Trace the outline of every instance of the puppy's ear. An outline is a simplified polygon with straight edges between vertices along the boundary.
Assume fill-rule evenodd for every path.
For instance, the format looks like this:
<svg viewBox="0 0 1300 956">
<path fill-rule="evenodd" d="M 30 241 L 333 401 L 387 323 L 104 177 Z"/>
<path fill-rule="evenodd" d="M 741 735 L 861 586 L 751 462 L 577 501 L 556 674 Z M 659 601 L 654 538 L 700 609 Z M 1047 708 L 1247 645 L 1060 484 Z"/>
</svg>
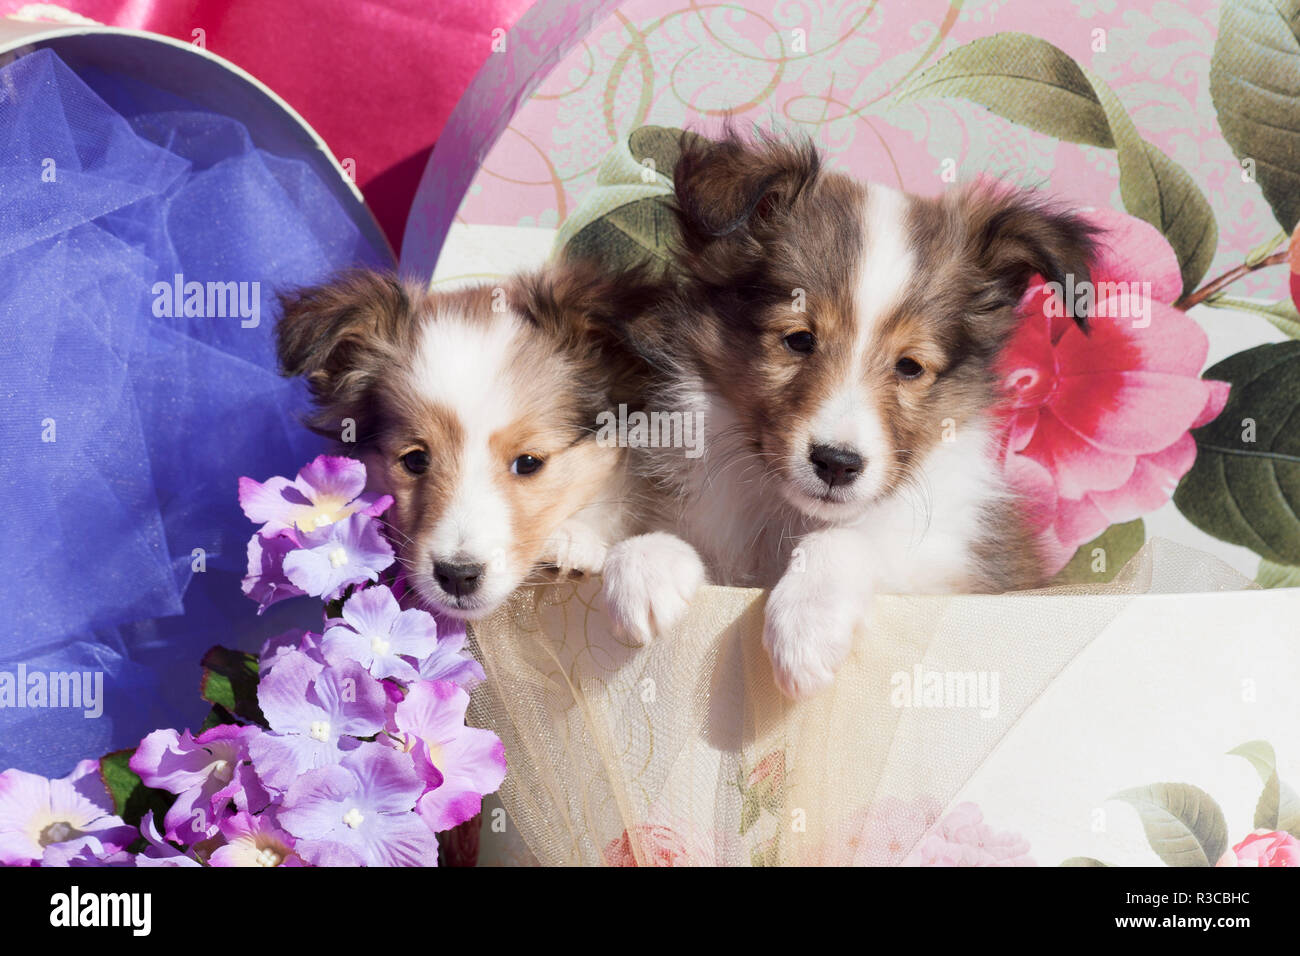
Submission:
<svg viewBox="0 0 1300 956">
<path fill-rule="evenodd" d="M 1031 192 L 997 184 L 976 183 L 957 194 L 958 209 L 965 222 L 966 260 L 981 278 L 986 306 L 992 310 L 1017 304 L 1035 275 L 1064 287 L 1071 276 L 1075 287 L 1091 281 L 1091 266 L 1097 251 L 1097 229 L 1079 216 L 1059 208 Z M 1067 313 L 1086 331 L 1088 315 L 1075 312 L 1074 302 L 1064 302 Z"/>
<path fill-rule="evenodd" d="M 773 133 L 761 132 L 748 142 L 728 126 L 721 140 L 714 141 L 698 136 L 684 136 L 673 176 L 684 264 L 695 277 L 711 283 L 726 283 L 761 256 L 763 240 L 782 226 L 802 197 L 814 186 L 821 173 L 821 156 L 809 138 L 782 138 Z"/>
<path fill-rule="evenodd" d="M 669 283 L 662 269 L 650 263 L 619 269 L 609 269 L 592 260 L 563 258 L 537 272 L 516 277 L 509 288 L 510 305 L 551 338 L 579 365 L 586 380 L 613 395 L 631 394 L 644 371 L 633 344 L 635 328 L 668 292 Z"/>
<path fill-rule="evenodd" d="M 564 259 L 537 272 L 517 277 L 510 296 L 511 305 L 541 329 L 565 345 L 582 348 L 593 342 L 599 344 L 653 307 L 665 287 L 661 271 L 649 264 L 620 269 L 607 269 L 593 261 Z"/>
<path fill-rule="evenodd" d="M 319 412 L 308 424 L 322 435 L 337 437 L 338 420 L 343 417 L 363 418 L 368 395 L 382 373 L 398 357 L 411 329 L 412 301 L 407 289 L 393 276 L 363 269 L 345 273 L 325 284 L 280 293 L 282 314 L 276 328 L 277 352 L 283 376 L 304 376 Z"/>
</svg>

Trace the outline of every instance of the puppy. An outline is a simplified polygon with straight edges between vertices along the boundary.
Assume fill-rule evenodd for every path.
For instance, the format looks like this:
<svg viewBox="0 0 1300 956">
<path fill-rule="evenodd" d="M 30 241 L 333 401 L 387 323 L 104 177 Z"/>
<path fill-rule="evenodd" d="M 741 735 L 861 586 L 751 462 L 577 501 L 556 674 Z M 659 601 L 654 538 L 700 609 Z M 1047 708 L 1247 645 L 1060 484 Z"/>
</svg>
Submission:
<svg viewBox="0 0 1300 956">
<path fill-rule="evenodd" d="M 711 577 L 722 584 L 772 587 L 765 614 L 764 643 L 781 690 L 797 699 L 827 686 L 867 618 L 874 593 L 999 592 L 1041 584 L 1043 571 L 1023 514 L 997 463 L 998 355 L 1017 326 L 1017 306 L 1032 277 L 1088 279 L 1095 238 L 1085 222 L 1021 191 L 974 185 L 938 198 L 922 198 L 825 170 L 814 146 L 765 134 L 749 142 L 729 131 L 720 142 L 687 139 L 674 173 L 680 241 L 675 257 L 683 279 L 661 307 L 626 328 L 627 338 L 660 375 L 650 404 L 699 414 L 706 423 L 704 454 L 694 459 L 662 450 L 639 453 L 637 467 L 659 486 L 659 529 L 680 535 L 700 552 Z"/>
<path fill-rule="evenodd" d="M 645 308 L 656 289 L 633 276 L 608 274 L 583 263 L 563 263 L 501 283 L 435 293 L 378 273 L 359 271 L 282 297 L 283 314 L 276 331 L 282 373 L 306 378 L 317 409 L 308 424 L 321 435 L 343 441 L 343 451 L 365 462 L 370 490 L 394 496 L 388 531 L 409 582 L 422 601 L 458 618 L 476 619 L 492 611 L 542 566 L 593 574 L 601 570 L 608 548 L 630 533 L 629 488 L 624 449 L 595 441 L 594 420 L 611 405 L 611 390 L 636 372 L 601 333 L 616 319 Z"/>
</svg>

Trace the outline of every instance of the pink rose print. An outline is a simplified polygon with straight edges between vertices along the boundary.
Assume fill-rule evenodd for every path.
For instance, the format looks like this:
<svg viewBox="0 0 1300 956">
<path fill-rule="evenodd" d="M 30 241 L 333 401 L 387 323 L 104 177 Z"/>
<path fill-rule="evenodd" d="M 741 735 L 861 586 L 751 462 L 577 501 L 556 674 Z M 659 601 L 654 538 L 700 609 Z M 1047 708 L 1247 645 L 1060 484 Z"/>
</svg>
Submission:
<svg viewBox="0 0 1300 956">
<path fill-rule="evenodd" d="M 1223 855 L 1215 865 L 1222 867 L 1300 867 L 1300 841 L 1285 831 L 1269 831 L 1260 829 L 1253 832 Z"/>
<path fill-rule="evenodd" d="M 920 844 L 909 856 L 903 866 L 986 867 L 1036 866 L 1035 860 L 1028 856 L 1030 847 L 1026 839 L 1014 833 L 999 833 L 983 822 L 982 812 L 975 804 L 967 802 L 958 805 Z"/>
<path fill-rule="evenodd" d="M 1001 371 L 1010 406 L 1006 422 L 1005 469 L 1011 484 L 1027 496 L 1052 574 L 1065 565 L 1075 550 L 1113 524 L 1132 520 L 1165 504 L 1197 455 L 1189 429 L 1206 424 L 1218 415 L 1227 400 L 1228 384 L 1199 379 L 1208 349 L 1208 338 L 1196 322 L 1169 304 L 1177 299 L 1182 284 L 1176 255 L 1157 230 L 1143 221 L 1109 209 L 1095 209 L 1084 216 L 1101 230 L 1102 249 L 1091 278 L 1097 299 L 1087 335 L 1065 316 L 1059 300 L 1041 279 L 1032 284 L 1023 301 L 1024 321 L 1003 355 Z"/>
<path fill-rule="evenodd" d="M 603 849 L 607 866 L 626 867 L 648 866 L 659 867 L 708 866 L 715 865 L 713 853 L 704 840 L 697 837 L 688 837 L 673 827 L 658 823 L 645 823 L 632 826 Z M 645 863 L 638 863 L 633 849 L 633 840 Z"/>
</svg>

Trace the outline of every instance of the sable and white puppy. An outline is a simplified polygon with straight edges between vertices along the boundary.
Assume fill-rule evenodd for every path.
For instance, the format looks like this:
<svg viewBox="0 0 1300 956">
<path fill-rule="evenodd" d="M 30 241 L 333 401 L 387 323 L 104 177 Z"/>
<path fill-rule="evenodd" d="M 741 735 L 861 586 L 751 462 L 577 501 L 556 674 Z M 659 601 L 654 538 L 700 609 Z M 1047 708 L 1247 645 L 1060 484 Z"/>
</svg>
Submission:
<svg viewBox="0 0 1300 956">
<path fill-rule="evenodd" d="M 1016 306 L 1033 276 L 1087 281 L 1094 240 L 1085 222 L 1020 191 L 974 186 L 926 199 L 824 170 L 815 147 L 766 135 L 749 142 L 729 132 L 722 141 L 688 140 L 674 174 L 681 238 L 677 260 L 685 279 L 664 307 L 627 327 L 627 335 L 661 376 L 659 391 L 646 404 L 701 413 L 705 422 L 704 455 L 693 460 L 671 450 L 642 453 L 639 464 L 662 486 L 660 525 L 694 544 L 717 583 L 771 587 L 763 638 L 782 691 L 798 699 L 828 685 L 879 593 L 999 592 L 1041 584 L 1042 568 L 1018 502 L 998 469 L 994 421 L 999 381 L 995 360 L 1016 326 Z"/>
<path fill-rule="evenodd" d="M 341 446 L 366 464 L 370 490 L 393 495 L 396 503 L 388 515 L 390 536 L 410 583 L 423 601 L 457 617 L 473 619 L 491 612 L 540 566 L 599 573 L 608 548 L 629 534 L 628 479 L 624 450 L 595 441 L 595 416 L 611 404 L 610 389 L 631 372 L 602 333 L 614 318 L 643 308 L 651 291 L 633 277 L 608 275 L 581 264 L 561 264 L 505 283 L 434 293 L 377 273 L 361 271 L 283 297 L 284 313 L 276 332 L 283 374 L 305 376 L 318 409 L 309 424 L 321 435 L 339 440 L 351 419 L 356 443 Z"/>
</svg>

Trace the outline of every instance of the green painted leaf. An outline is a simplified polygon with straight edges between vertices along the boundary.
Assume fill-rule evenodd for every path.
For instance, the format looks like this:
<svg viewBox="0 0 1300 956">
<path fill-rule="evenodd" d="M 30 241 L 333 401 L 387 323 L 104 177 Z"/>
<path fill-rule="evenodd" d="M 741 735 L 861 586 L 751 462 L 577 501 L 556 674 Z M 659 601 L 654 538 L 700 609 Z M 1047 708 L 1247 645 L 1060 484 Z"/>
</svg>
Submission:
<svg viewBox="0 0 1300 956">
<path fill-rule="evenodd" d="M 1265 559 L 1261 559 L 1255 582 L 1264 588 L 1277 588 L 1300 587 L 1300 567 L 1276 564 Z"/>
<path fill-rule="evenodd" d="M 1276 564 L 1300 565 L 1300 341 L 1262 345 L 1236 354 L 1205 371 L 1203 378 L 1231 382 L 1232 388 L 1225 410 L 1212 422 L 1191 432 L 1198 446 L 1197 461 L 1177 486 L 1173 499 L 1180 512 L 1201 530 L 1229 542 L 1247 547 Z M 1249 441 L 1247 420 L 1254 423 L 1254 442 Z"/>
<path fill-rule="evenodd" d="M 1212 261 L 1217 246 L 1217 227 L 1210 206 L 1190 175 L 1157 148 L 1143 139 L 1118 98 L 1100 78 L 1084 70 L 1104 110 L 1116 145 L 1122 198 L 1127 212 L 1157 227 L 1177 253 L 1185 293 L 1193 291 Z"/>
<path fill-rule="evenodd" d="M 748 832 L 760 818 L 762 810 L 762 802 L 753 794 L 747 791 L 742 799 L 742 803 L 740 823 L 740 831 L 742 835 Z"/>
<path fill-rule="evenodd" d="M 220 707 L 242 719 L 265 726 L 266 722 L 257 701 L 257 690 L 259 667 L 257 657 L 252 654 L 216 646 L 208 650 L 201 662 L 203 669 L 200 688 L 202 698 L 215 706 Z"/>
<path fill-rule="evenodd" d="M 956 97 L 970 100 L 1017 124 L 1063 140 L 1107 148 L 1115 145 L 1106 113 L 1085 73 L 1070 56 L 1048 42 L 1026 34 L 1009 32 L 978 39 L 956 49 L 914 79 L 897 97 L 898 102 L 931 97 Z"/>
<path fill-rule="evenodd" d="M 1300 0 L 1224 0 L 1210 71 L 1210 90 L 1223 134 L 1239 160 L 1254 160 L 1256 178 L 1280 225 L 1290 233 L 1300 220 Z"/>
<path fill-rule="evenodd" d="M 140 778 L 129 768 L 129 760 L 135 752 L 135 747 L 110 753 L 100 759 L 100 777 L 114 803 L 114 813 L 130 825 L 138 826 L 146 812 L 154 810 L 154 818 L 161 830 L 162 819 L 176 798 L 173 794 L 145 786 Z"/>
<path fill-rule="evenodd" d="M 628 150 L 638 163 L 643 163 L 646 158 L 653 160 L 653 169 L 670 180 L 680 154 L 683 141 L 694 142 L 703 138 L 698 134 L 676 128 L 657 126 L 645 126 L 635 130 L 628 136 Z"/>
<path fill-rule="evenodd" d="M 1283 300 L 1270 304 L 1262 304 L 1223 296 L 1219 296 L 1205 304 L 1218 308 L 1226 308 L 1251 312 L 1262 315 L 1271 323 L 1290 338 L 1300 340 L 1300 313 L 1290 299 Z"/>
<path fill-rule="evenodd" d="M 1085 857 L 1079 856 L 1066 859 L 1059 865 L 1062 867 L 1109 867 L 1110 865 L 1094 858 Z"/>
<path fill-rule="evenodd" d="M 668 247 L 677 234 L 677 223 L 672 211 L 673 191 L 670 178 L 680 153 L 681 143 L 697 135 L 665 127 L 646 126 L 633 131 L 626 141 L 618 142 L 606 155 L 597 171 L 596 184 L 558 229 L 554 248 L 566 257 L 594 259 L 613 269 L 648 261 L 669 262 Z"/>
<path fill-rule="evenodd" d="M 1114 795 L 1111 799 L 1127 802 L 1137 810 L 1150 846 L 1167 865 L 1174 867 L 1213 866 L 1227 849 L 1227 827 L 1222 811 L 1209 795 L 1195 786 L 1181 783 L 1159 783 L 1148 786 L 1130 789 Z"/>
<path fill-rule="evenodd" d="M 1178 256 L 1185 294 L 1192 291 L 1208 269 L 1217 245 L 1217 226 L 1207 200 L 1187 172 L 1142 137 L 1119 100 L 1102 79 L 1079 66 L 1069 55 L 1046 41 L 1025 34 L 1003 33 L 971 42 L 953 51 L 914 80 L 899 96 L 900 102 L 926 96 L 960 97 L 978 103 L 1013 122 L 1066 141 L 1117 149 L 1121 194 L 1127 211 L 1153 225 L 1166 237 Z"/>
<path fill-rule="evenodd" d="M 1130 522 L 1112 525 L 1096 538 L 1080 547 L 1067 564 L 1048 584 L 1052 585 L 1105 583 L 1111 581 L 1123 567 L 1141 548 L 1145 542 L 1145 527 L 1141 518 Z M 1094 551 L 1101 548 L 1103 555 L 1094 556 Z M 1102 570 L 1093 570 L 1096 565 Z"/>
<path fill-rule="evenodd" d="M 1300 839 L 1300 797 L 1278 777 L 1276 765 L 1276 757 L 1272 746 L 1265 741 L 1259 740 L 1249 742 L 1231 750 L 1230 754 L 1240 756 L 1250 761 L 1264 785 L 1256 810 L 1253 826 L 1257 829 L 1284 830 Z"/>
<path fill-rule="evenodd" d="M 626 267 L 649 258 L 668 261 L 668 243 L 676 234 L 676 223 L 666 196 L 638 200 L 614 208 L 579 231 L 566 245 L 566 254 L 579 258 L 593 258 L 612 268 Z"/>
</svg>

